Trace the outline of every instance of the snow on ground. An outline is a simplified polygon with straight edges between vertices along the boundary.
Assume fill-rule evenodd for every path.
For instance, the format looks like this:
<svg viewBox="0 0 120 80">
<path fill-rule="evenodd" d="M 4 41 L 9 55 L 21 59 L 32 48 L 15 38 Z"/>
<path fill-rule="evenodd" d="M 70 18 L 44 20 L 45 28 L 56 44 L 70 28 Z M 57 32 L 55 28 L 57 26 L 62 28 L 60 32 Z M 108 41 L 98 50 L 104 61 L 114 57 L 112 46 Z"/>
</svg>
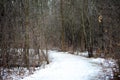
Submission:
<svg viewBox="0 0 120 80">
<path fill-rule="evenodd" d="M 51 62 L 48 66 L 47 64 L 44 69 L 41 69 L 35 72 L 33 72 L 35 73 L 31 75 L 27 77 L 26 77 L 23 79 L 21 80 L 100 80 L 98 79 L 101 73 L 101 71 L 102 67 L 96 63 L 101 62 L 96 60 L 97 59 L 92 59 L 91 57 L 91 59 L 80 56 L 68 54 L 67 52 L 61 52 L 53 51 L 49 51 L 50 58 Z"/>
</svg>

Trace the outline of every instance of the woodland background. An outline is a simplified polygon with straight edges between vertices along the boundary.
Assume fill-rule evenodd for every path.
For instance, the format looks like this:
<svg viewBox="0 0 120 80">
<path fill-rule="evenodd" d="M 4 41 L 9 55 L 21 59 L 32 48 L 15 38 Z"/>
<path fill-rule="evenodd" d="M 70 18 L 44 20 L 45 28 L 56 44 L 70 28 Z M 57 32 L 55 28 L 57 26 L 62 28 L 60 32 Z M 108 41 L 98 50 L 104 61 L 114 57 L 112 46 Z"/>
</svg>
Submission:
<svg viewBox="0 0 120 80">
<path fill-rule="evenodd" d="M 50 49 L 52 50 L 56 49 L 60 51 L 68 51 L 72 54 L 77 51 L 80 52 L 87 51 L 91 53 L 91 54 L 95 51 L 96 51 L 97 55 L 89 55 L 89 57 L 101 57 L 106 58 L 110 57 L 114 59 L 118 62 L 119 68 L 120 66 L 120 13 L 120 0 L 0 0 L 0 65 L 1 69 L 0 70 L 1 74 L 0 75 L 4 75 L 4 69 L 6 68 L 17 67 L 27 67 L 29 70 L 31 66 L 37 67 L 36 66 L 42 65 L 44 61 L 49 64 L 49 59 L 47 51 Z"/>
</svg>

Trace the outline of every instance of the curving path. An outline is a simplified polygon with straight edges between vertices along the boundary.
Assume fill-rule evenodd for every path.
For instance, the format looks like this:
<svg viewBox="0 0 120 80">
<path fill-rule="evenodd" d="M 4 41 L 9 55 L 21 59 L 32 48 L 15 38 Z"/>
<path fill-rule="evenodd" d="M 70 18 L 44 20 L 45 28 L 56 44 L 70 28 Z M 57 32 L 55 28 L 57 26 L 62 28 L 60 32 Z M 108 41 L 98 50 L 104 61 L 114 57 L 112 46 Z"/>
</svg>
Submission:
<svg viewBox="0 0 120 80">
<path fill-rule="evenodd" d="M 67 54 L 67 51 L 66 53 L 54 51 L 49 51 L 50 59 L 51 59 L 51 63 L 48 65 L 43 69 L 41 69 L 35 72 L 34 74 L 24 78 L 24 79 L 21 80 L 98 80 L 97 77 L 99 76 L 101 69 L 101 67 L 97 64 L 96 63 L 94 59 L 90 58 L 91 59 L 75 55 Z"/>
</svg>

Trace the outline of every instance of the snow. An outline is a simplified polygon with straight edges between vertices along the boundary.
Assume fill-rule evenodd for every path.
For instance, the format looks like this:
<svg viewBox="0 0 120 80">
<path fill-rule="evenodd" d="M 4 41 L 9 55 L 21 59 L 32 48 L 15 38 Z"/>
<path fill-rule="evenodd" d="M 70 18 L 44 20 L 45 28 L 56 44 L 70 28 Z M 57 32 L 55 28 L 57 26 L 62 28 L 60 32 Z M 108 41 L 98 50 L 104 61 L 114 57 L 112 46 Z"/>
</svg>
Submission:
<svg viewBox="0 0 120 80">
<path fill-rule="evenodd" d="M 66 52 L 65 52 L 49 51 L 50 59 L 51 63 L 50 61 L 50 64 L 46 65 L 45 68 L 35 71 L 34 74 L 31 75 L 20 80 L 99 80 L 99 79 L 98 75 L 99 77 L 102 73 L 102 67 L 98 64 L 102 61 L 99 61 L 103 59 L 101 59 L 85 58 L 85 57 L 69 54 Z"/>
</svg>

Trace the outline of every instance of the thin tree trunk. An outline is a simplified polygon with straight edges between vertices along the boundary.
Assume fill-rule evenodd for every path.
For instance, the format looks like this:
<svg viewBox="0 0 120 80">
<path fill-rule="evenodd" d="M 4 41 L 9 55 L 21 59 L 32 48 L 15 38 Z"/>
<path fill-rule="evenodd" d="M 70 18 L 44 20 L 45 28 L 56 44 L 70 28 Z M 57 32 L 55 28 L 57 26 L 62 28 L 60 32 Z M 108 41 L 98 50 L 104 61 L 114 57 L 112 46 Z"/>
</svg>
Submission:
<svg viewBox="0 0 120 80">
<path fill-rule="evenodd" d="M 85 25 L 84 21 L 85 23 L 85 19 L 84 15 L 85 17 L 84 13 L 86 13 L 84 11 L 85 7 L 84 9 L 85 5 L 85 1 L 83 0 L 83 2 L 82 6 L 83 4 L 82 9 L 82 21 L 83 33 L 83 37 L 82 35 L 84 43 L 83 46 L 84 48 L 82 49 L 86 49 L 86 42 L 87 44 L 86 35 Z"/>
<path fill-rule="evenodd" d="M 29 16 L 29 0 L 25 0 L 26 5 L 25 6 L 25 64 L 29 70 L 29 34 L 28 30 L 29 26 L 29 18 L 28 20 Z"/>
<path fill-rule="evenodd" d="M 61 20 L 62 32 L 61 30 L 62 43 L 62 51 L 65 51 L 65 38 L 64 25 L 63 27 L 64 22 L 63 11 L 63 0 L 59 0 L 61 1 L 60 4 L 60 8 Z"/>
</svg>

